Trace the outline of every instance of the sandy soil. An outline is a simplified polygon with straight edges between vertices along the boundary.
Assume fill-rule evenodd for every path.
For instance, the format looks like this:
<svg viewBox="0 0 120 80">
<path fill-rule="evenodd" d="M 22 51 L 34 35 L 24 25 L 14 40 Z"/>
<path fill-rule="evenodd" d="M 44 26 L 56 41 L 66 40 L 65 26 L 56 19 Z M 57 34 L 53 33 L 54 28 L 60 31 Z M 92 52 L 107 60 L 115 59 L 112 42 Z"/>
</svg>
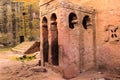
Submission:
<svg viewBox="0 0 120 80">
<path fill-rule="evenodd" d="M 8 52 L 4 52 L 0 53 L 0 80 L 57 80 L 55 79 L 60 80 L 64 80 L 59 73 L 56 73 L 51 70 L 52 69 L 47 69 L 47 72 L 42 72 L 38 70 L 42 68 L 41 67 L 37 65 L 38 61 L 38 59 L 35 59 L 31 61 L 24 61 L 26 62 L 19 61 L 12 59 L 12 57 L 16 57 L 23 56 L 19 54 L 15 54 L 9 51 Z"/>
<path fill-rule="evenodd" d="M 13 59 L 11 58 L 16 57 L 23 56 L 19 54 L 15 54 L 10 51 L 2 51 L 4 52 L 0 52 L 0 80 L 67 80 L 67 79 L 62 78 L 62 77 L 59 73 L 55 72 L 48 68 L 45 68 L 48 70 L 44 72 L 41 72 L 41 67 L 37 65 L 38 61 L 38 59 L 35 59 L 31 61 L 23 61 L 25 62 L 19 61 Z M 78 76 L 78 77 L 72 79 L 68 79 L 71 80 L 120 80 L 120 77 L 118 76 L 114 76 L 105 72 L 101 74 L 100 72 L 93 71 L 89 71 L 84 73 L 83 73 Z"/>
</svg>

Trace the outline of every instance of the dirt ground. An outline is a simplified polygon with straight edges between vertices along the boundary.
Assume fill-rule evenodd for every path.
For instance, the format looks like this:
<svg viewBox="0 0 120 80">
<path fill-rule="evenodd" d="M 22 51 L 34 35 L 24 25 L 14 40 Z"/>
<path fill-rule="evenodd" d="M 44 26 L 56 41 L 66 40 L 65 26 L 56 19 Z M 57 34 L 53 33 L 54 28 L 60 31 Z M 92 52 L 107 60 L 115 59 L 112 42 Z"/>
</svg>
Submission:
<svg viewBox="0 0 120 80">
<path fill-rule="evenodd" d="M 12 53 L 11 51 L 3 51 L 1 52 L 0 53 L 0 80 L 67 80 L 69 79 L 65 79 L 58 73 L 53 71 L 49 68 L 45 68 L 48 70 L 44 72 L 42 72 L 40 71 L 41 67 L 36 64 L 38 64 L 38 60 L 40 59 L 36 59 L 29 61 L 17 61 L 15 58 L 23 55 L 19 54 Z M 105 72 L 103 73 L 95 71 L 90 71 L 83 73 L 78 76 L 78 77 L 71 79 L 68 80 L 120 80 L 120 76 L 116 75 L 118 76 L 115 75 L 115 76 L 111 74 L 109 74 Z"/>
</svg>

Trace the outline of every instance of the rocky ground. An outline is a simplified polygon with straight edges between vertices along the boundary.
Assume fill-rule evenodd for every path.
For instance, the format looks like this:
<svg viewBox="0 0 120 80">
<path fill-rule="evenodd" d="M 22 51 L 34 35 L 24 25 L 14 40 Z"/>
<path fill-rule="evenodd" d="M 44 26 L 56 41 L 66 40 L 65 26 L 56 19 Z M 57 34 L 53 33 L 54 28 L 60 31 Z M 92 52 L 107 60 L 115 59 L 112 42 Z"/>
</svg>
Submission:
<svg viewBox="0 0 120 80">
<path fill-rule="evenodd" d="M 41 71 L 41 67 L 39 66 L 38 65 L 38 60 L 40 59 L 36 59 L 27 61 L 17 61 L 16 58 L 17 57 L 23 56 L 20 54 L 15 54 L 10 51 L 1 51 L 0 54 L 0 80 L 68 80 L 63 78 L 62 77 L 59 73 L 53 71 L 49 68 L 46 68 L 47 71 Z M 116 75 L 109 74 L 105 72 L 100 73 L 102 72 L 93 71 L 89 71 L 84 73 L 83 73 L 78 76 L 78 77 L 71 79 L 69 80 L 120 80 L 120 76 Z"/>
</svg>

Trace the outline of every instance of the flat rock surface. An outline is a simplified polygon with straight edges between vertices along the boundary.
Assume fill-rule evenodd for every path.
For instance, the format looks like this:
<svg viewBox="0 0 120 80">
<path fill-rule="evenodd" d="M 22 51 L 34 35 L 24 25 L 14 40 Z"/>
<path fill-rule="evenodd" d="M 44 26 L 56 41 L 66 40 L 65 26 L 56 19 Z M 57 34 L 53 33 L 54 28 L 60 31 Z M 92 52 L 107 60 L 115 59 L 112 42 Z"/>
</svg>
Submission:
<svg viewBox="0 0 120 80">
<path fill-rule="evenodd" d="M 15 54 L 10 51 L 3 51 L 1 52 L 0 53 L 0 80 L 120 80 L 119 76 L 117 76 L 117 78 L 110 77 L 111 75 L 106 74 L 108 73 L 102 73 L 101 75 L 101 72 L 91 71 L 86 72 L 79 75 L 75 78 L 71 79 L 64 79 L 61 74 L 53 71 L 49 68 L 44 68 L 42 69 L 39 65 L 38 67 L 37 63 L 39 59 L 37 59 L 29 61 L 23 61 L 25 62 L 18 61 L 12 58 L 18 57 L 23 55 L 19 54 Z"/>
</svg>

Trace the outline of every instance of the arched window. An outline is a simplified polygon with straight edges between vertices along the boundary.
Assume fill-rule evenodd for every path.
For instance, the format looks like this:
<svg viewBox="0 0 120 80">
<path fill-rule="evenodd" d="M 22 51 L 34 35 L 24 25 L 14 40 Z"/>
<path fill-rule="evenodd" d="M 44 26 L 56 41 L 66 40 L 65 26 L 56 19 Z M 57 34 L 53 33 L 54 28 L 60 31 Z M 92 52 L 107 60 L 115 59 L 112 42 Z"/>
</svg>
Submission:
<svg viewBox="0 0 120 80">
<path fill-rule="evenodd" d="M 52 14 L 50 20 L 51 18 L 51 30 L 56 30 L 57 28 L 57 20 L 56 22 L 57 18 L 57 17 L 55 13 Z"/>
<path fill-rule="evenodd" d="M 56 21 L 57 18 L 55 13 L 53 13 L 51 17 L 51 21 Z"/>
<path fill-rule="evenodd" d="M 77 23 L 77 17 L 75 13 L 70 13 L 69 18 L 69 28 L 74 29 L 75 26 L 73 25 Z"/>
<path fill-rule="evenodd" d="M 42 24 L 42 26 L 47 28 L 47 18 L 45 17 L 43 17 Z"/>
<path fill-rule="evenodd" d="M 85 30 L 86 29 L 87 29 L 90 22 L 91 21 L 89 16 L 87 14 L 83 19 L 82 24 Z"/>
</svg>

